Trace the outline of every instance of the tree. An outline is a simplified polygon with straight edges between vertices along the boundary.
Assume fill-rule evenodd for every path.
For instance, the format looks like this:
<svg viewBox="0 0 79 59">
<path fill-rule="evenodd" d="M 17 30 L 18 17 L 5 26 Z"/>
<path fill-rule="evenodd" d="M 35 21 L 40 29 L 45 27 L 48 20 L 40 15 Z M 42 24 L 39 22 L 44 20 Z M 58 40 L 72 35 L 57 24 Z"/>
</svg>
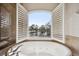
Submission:
<svg viewBox="0 0 79 59">
<path fill-rule="evenodd" d="M 35 24 L 33 24 L 29 27 L 30 35 L 33 36 L 34 36 L 35 30 Z"/>
<path fill-rule="evenodd" d="M 35 33 L 36 37 L 38 34 L 38 25 L 35 25 L 35 31 L 36 35 Z"/>
<path fill-rule="evenodd" d="M 40 36 L 44 36 L 44 35 L 46 31 L 45 26 L 43 25 L 41 25 L 40 29 L 39 27 Z"/>
<path fill-rule="evenodd" d="M 50 36 L 51 34 L 51 26 L 49 22 L 45 25 L 46 27 L 47 36 Z"/>
</svg>

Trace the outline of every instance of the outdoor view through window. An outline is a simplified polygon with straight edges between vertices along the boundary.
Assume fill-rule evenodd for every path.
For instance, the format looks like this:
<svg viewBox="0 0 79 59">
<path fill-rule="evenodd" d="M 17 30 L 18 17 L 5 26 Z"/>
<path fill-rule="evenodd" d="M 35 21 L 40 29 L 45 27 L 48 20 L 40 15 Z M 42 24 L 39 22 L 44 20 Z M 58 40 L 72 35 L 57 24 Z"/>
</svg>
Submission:
<svg viewBox="0 0 79 59">
<path fill-rule="evenodd" d="M 28 16 L 29 22 L 29 36 L 33 36 L 42 37 L 50 37 L 51 35 L 51 13 L 46 11 L 33 11 L 31 12 L 30 12 Z"/>
</svg>

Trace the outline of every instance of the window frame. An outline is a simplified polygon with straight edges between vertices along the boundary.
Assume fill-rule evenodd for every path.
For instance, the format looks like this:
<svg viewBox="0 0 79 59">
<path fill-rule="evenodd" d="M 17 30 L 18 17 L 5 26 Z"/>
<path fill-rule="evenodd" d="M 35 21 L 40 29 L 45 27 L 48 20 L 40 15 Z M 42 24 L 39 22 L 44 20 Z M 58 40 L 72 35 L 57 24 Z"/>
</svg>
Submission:
<svg viewBox="0 0 79 59">
<path fill-rule="evenodd" d="M 42 40 L 49 40 L 47 39 L 52 40 L 53 38 L 53 24 L 52 26 L 53 20 L 53 13 L 51 11 L 47 10 L 32 10 L 27 13 L 27 18 L 29 14 L 36 12 L 45 12 L 50 14 L 51 16 L 51 22 L 50 20 L 51 26 L 51 36 L 49 37 L 40 37 L 36 36 L 38 37 L 33 37 L 29 36 L 29 19 L 28 19 L 27 32 L 27 39 L 31 38 L 29 39 L 32 40 L 40 40 L 41 39 Z M 37 38 L 41 38 L 39 39 Z"/>
</svg>

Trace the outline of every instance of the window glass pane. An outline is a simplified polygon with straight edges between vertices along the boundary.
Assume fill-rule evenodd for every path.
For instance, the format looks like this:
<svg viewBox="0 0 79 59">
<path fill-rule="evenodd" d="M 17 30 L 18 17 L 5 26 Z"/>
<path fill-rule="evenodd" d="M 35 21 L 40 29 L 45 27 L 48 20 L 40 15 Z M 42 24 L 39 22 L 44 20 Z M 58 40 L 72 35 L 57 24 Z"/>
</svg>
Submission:
<svg viewBox="0 0 79 59">
<path fill-rule="evenodd" d="M 51 32 L 50 34 L 51 30 L 51 21 L 50 23 L 51 19 L 51 13 L 50 12 L 42 11 L 33 11 L 31 12 L 30 12 L 28 16 L 29 22 L 29 35 L 32 36 L 46 37 L 50 37 L 51 35 L 50 36 Z"/>
</svg>

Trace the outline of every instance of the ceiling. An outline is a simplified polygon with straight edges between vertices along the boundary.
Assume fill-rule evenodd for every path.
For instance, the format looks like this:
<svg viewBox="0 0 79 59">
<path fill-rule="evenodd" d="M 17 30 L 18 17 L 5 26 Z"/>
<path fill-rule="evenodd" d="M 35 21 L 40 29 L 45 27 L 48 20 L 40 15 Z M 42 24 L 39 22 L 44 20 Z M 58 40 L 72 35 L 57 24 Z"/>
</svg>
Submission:
<svg viewBox="0 0 79 59">
<path fill-rule="evenodd" d="M 35 10 L 47 10 L 52 11 L 55 7 L 56 9 L 56 6 L 60 3 L 22 3 L 22 4 L 28 11 Z"/>
</svg>

